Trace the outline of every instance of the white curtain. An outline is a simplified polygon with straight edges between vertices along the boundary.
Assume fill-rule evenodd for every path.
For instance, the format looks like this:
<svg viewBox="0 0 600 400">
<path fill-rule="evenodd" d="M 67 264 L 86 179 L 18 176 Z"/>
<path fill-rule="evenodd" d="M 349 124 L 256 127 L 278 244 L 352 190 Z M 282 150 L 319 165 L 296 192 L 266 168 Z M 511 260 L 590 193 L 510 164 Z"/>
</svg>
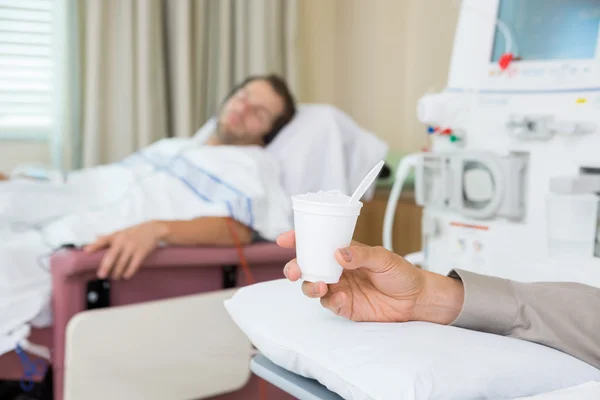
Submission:
<svg viewBox="0 0 600 400">
<path fill-rule="evenodd" d="M 251 74 L 276 73 L 285 77 L 294 91 L 296 87 L 296 34 L 297 0 L 79 0 L 82 34 L 82 99 L 81 166 L 91 166 L 118 160 L 134 151 L 159 139 L 170 136 L 190 136 L 216 111 L 223 98 L 235 84 Z"/>
</svg>

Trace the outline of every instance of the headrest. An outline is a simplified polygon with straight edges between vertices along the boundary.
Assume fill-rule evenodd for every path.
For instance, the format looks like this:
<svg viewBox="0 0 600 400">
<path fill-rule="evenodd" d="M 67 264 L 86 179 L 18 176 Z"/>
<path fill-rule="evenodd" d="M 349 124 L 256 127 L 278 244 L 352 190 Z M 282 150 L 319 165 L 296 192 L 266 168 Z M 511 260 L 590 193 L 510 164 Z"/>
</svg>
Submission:
<svg viewBox="0 0 600 400">
<path fill-rule="evenodd" d="M 385 158 L 388 150 L 387 144 L 362 128 L 344 112 L 334 106 L 318 104 L 301 104 L 293 119 L 265 149 L 279 160 L 282 171 L 282 183 L 287 192 L 291 195 L 322 190 L 339 190 L 347 194 L 351 194 L 363 178 L 377 162 Z M 194 135 L 194 139 L 202 142 L 208 138 L 213 131 L 216 121 L 213 117 Z M 363 200 L 369 200 L 373 197 L 375 184 L 364 195 Z"/>
</svg>

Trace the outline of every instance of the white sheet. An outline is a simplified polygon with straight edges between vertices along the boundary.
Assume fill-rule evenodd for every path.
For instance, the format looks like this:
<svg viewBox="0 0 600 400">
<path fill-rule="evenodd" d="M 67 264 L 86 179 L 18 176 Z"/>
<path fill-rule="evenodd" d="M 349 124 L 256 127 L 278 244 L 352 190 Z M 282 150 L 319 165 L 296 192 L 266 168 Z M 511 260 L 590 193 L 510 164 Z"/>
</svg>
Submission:
<svg viewBox="0 0 600 400">
<path fill-rule="evenodd" d="M 43 256 L 66 243 L 81 245 L 94 241 L 98 235 L 107 234 L 145 221 L 157 219 L 168 220 L 190 219 L 202 216 L 230 216 L 251 227 L 266 239 L 273 240 L 281 233 L 292 228 L 291 207 L 289 197 L 281 186 L 277 162 L 261 147 L 198 146 L 190 139 L 166 139 L 116 164 L 83 170 L 70 175 L 67 186 L 57 188 L 56 194 L 65 202 L 55 209 L 47 209 L 48 203 L 39 200 L 32 185 L 26 190 L 0 190 L 0 209 L 18 208 L 20 219 L 0 211 L 0 222 L 10 220 L 21 227 L 25 224 L 44 225 L 37 229 L 31 229 L 18 233 L 1 232 L 0 251 L 0 355 L 14 347 L 14 340 L 9 338 L 9 334 L 40 314 L 49 301 L 50 289 L 50 277 Z M 33 211 L 45 208 L 43 219 Z"/>
<path fill-rule="evenodd" d="M 319 300 L 306 298 L 301 291 L 300 283 L 291 283 L 283 279 L 240 288 L 225 306 L 236 323 L 262 353 L 273 362 L 295 373 L 315 379 L 347 400 L 397 400 L 426 400 L 513 399 L 553 391 L 600 379 L 600 370 L 557 350 L 525 341 L 453 327 L 418 322 L 404 323 L 356 323 L 337 316 L 320 305 Z"/>
</svg>

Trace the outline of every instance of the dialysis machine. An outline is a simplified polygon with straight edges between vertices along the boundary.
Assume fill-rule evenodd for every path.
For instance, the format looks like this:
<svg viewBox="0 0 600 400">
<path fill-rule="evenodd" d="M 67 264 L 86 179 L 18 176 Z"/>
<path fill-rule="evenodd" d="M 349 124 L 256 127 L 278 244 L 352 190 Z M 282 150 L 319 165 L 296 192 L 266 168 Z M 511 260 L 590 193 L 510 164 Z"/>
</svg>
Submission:
<svg viewBox="0 0 600 400">
<path fill-rule="evenodd" d="M 414 169 L 416 200 L 423 207 L 422 232 L 422 252 L 416 258 L 424 269 L 444 274 L 455 268 L 522 281 L 571 281 L 600 286 L 600 29 L 600 0 L 464 0 L 461 5 L 447 87 L 442 93 L 424 95 L 417 107 L 418 118 L 426 125 L 431 138 L 430 151 L 409 156 L 399 165 L 384 224 L 384 246 L 391 250 L 391 230 L 394 210 L 403 182 L 410 170 Z"/>
<path fill-rule="evenodd" d="M 599 208 L 600 204 L 600 0 L 462 0 L 447 87 L 442 93 L 424 95 L 416 112 L 431 136 L 430 151 L 407 156 L 400 162 L 388 204 L 384 224 L 384 247 L 392 249 L 391 233 L 397 201 L 406 178 L 414 169 L 416 200 L 423 208 L 421 252 L 405 256 L 409 260 L 428 270 L 444 274 L 455 268 L 522 281 L 568 281 L 600 286 Z M 292 374 L 259 355 L 252 360 L 251 369 L 258 375 L 302 399 L 341 399 L 315 381 Z"/>
</svg>

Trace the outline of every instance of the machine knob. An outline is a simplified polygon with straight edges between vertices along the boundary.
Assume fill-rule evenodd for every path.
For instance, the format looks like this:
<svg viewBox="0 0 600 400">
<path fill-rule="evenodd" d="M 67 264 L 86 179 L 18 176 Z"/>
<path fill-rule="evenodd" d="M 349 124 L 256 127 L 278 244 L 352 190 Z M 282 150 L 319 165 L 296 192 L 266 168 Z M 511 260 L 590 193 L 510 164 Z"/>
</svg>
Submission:
<svg viewBox="0 0 600 400">
<path fill-rule="evenodd" d="M 441 125 L 441 121 L 443 120 L 445 112 L 445 106 L 443 96 L 439 94 L 429 94 L 422 97 L 419 101 L 417 107 L 417 118 L 423 123 L 429 125 Z"/>
<path fill-rule="evenodd" d="M 464 177 L 464 192 L 467 199 L 476 202 L 490 202 L 494 194 L 494 182 L 489 170 L 477 168 L 466 171 Z"/>
</svg>

